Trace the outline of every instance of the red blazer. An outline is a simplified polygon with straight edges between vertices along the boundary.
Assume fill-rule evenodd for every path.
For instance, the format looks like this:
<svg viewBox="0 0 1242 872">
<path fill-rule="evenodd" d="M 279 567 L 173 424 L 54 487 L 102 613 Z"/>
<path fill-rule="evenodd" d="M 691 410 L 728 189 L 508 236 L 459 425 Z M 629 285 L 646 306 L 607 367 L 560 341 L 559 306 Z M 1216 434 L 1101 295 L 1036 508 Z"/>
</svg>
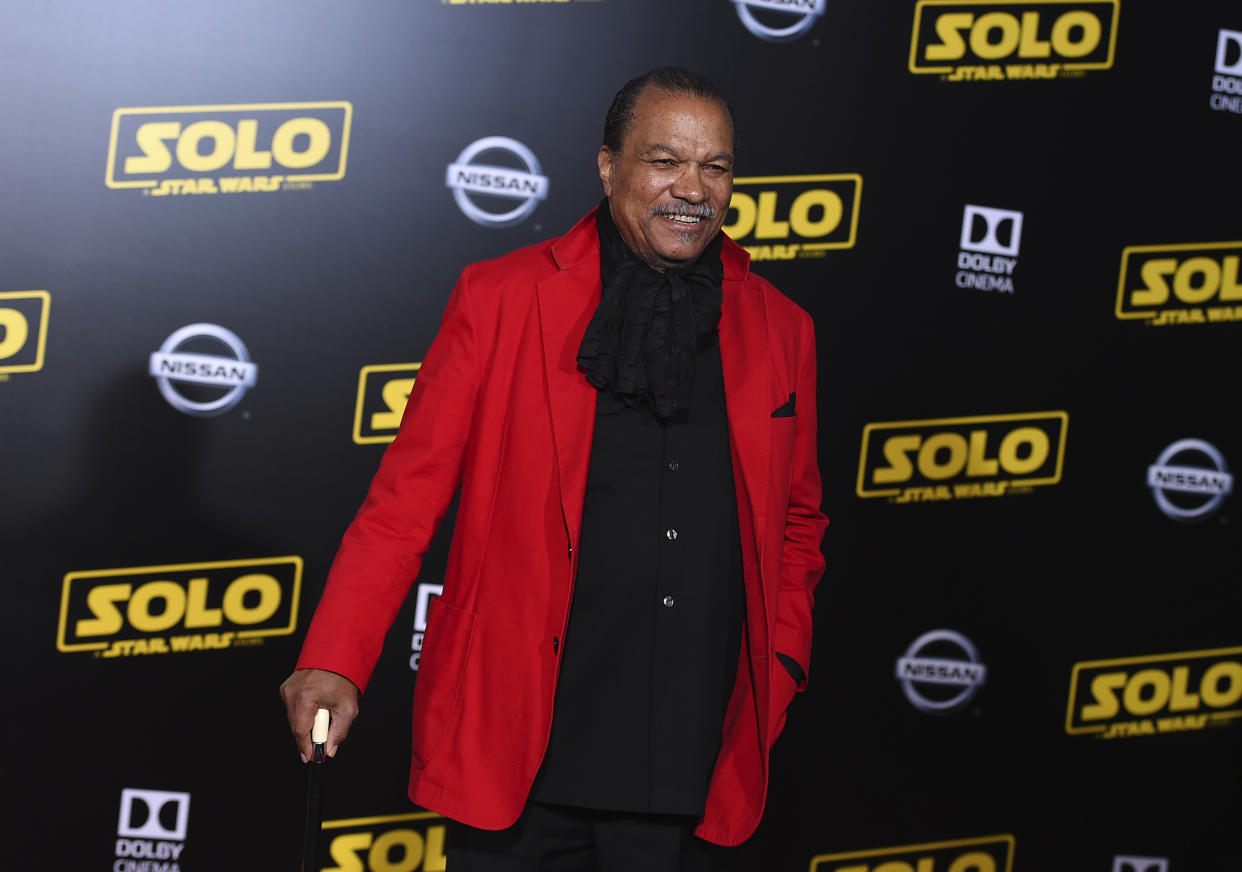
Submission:
<svg viewBox="0 0 1242 872">
<path fill-rule="evenodd" d="M 501 829 L 517 821 L 548 744 L 559 664 L 556 639 L 564 639 L 573 589 L 597 393 L 577 369 L 575 354 L 601 294 L 598 237 L 592 212 L 563 237 L 466 268 L 449 300 L 439 333 L 425 357 L 398 435 L 384 456 L 364 503 L 344 537 L 297 665 L 340 672 L 364 690 L 389 628 L 420 568 L 423 555 L 459 486 L 461 495 L 442 598 L 432 599 L 415 688 L 410 797 L 417 804 L 478 828 Z M 726 237 L 723 249 L 723 308 L 719 334 L 732 450 L 748 614 L 736 682 L 723 725 L 723 738 L 698 835 L 726 846 L 745 841 L 758 825 L 766 796 L 769 749 L 783 725 L 786 708 L 798 687 L 773 652 L 790 654 L 806 671 L 810 653 L 812 592 L 824 568 L 816 430 L 816 359 L 811 318 L 764 280 L 749 273 L 747 253 Z M 795 415 L 772 417 L 795 394 Z"/>
</svg>

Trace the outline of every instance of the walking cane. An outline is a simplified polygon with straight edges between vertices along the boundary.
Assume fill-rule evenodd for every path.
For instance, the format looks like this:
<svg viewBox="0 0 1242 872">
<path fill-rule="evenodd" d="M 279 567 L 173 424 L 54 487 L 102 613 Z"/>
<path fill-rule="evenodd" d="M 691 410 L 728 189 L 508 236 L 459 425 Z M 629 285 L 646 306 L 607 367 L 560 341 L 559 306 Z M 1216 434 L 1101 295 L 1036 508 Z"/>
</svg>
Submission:
<svg viewBox="0 0 1242 872">
<path fill-rule="evenodd" d="M 328 735 L 330 715 L 328 709 L 320 708 L 316 714 L 311 734 L 313 746 L 313 756 L 309 763 L 306 817 L 302 865 L 302 872 L 318 872 L 317 847 L 322 825 L 321 795 L 322 791 L 323 765 L 325 758 L 325 745 Z"/>
</svg>

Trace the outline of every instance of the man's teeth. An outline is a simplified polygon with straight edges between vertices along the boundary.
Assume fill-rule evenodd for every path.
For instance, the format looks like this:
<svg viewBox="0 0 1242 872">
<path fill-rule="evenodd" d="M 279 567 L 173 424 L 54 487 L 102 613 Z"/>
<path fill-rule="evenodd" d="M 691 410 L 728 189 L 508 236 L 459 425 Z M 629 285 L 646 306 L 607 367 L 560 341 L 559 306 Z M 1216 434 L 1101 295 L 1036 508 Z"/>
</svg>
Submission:
<svg viewBox="0 0 1242 872">
<path fill-rule="evenodd" d="M 696 216 L 668 215 L 669 219 L 679 223 L 688 224 L 696 224 L 700 222 L 701 218 Z"/>
</svg>

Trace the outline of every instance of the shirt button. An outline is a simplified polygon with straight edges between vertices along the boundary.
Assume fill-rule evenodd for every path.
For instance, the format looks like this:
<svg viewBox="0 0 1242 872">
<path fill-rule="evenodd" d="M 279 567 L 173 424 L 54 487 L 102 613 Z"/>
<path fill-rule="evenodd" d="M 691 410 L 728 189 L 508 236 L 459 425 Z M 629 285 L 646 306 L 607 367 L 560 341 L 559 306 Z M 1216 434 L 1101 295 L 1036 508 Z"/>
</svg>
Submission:
<svg viewBox="0 0 1242 872">
<path fill-rule="evenodd" d="M 675 459 L 668 462 L 667 467 L 670 471 L 677 471 L 679 468 L 679 461 Z"/>
<path fill-rule="evenodd" d="M 670 529 L 666 531 L 666 536 L 669 541 L 676 540 L 678 536 L 678 532 L 674 529 Z"/>
<path fill-rule="evenodd" d="M 663 598 L 663 604 L 667 607 L 671 607 L 675 604 L 675 600 L 673 596 L 670 595 Z"/>
</svg>

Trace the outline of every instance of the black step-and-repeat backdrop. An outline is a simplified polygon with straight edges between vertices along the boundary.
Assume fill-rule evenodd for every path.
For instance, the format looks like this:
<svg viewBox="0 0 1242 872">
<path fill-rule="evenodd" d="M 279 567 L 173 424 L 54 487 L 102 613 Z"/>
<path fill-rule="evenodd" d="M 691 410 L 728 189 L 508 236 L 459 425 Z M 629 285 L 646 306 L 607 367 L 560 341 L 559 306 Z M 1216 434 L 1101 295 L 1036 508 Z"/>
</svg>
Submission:
<svg viewBox="0 0 1242 872">
<path fill-rule="evenodd" d="M 6 867 L 138 872 L 297 868 L 305 784 L 277 699 L 341 535 L 395 427 L 456 275 L 465 265 L 563 232 L 600 197 L 594 160 L 606 106 L 621 82 L 657 64 L 701 69 L 732 96 L 742 141 L 728 231 L 750 250 L 754 267 L 814 314 L 819 336 L 828 569 L 818 597 L 811 681 L 776 748 L 766 820 L 745 849 L 748 869 L 823 872 L 1180 872 L 1238 868 L 1242 791 L 1242 543 L 1232 469 L 1242 462 L 1237 363 L 1241 336 L 1242 13 L 1235 2 L 852 0 L 443 0 L 215 2 L 49 0 L 0 8 L 0 445 L 5 721 Z M 442 871 L 444 821 L 405 800 L 409 710 L 427 601 L 440 582 L 448 533 L 441 534 L 396 625 L 352 738 L 328 768 L 320 870 Z"/>
</svg>

